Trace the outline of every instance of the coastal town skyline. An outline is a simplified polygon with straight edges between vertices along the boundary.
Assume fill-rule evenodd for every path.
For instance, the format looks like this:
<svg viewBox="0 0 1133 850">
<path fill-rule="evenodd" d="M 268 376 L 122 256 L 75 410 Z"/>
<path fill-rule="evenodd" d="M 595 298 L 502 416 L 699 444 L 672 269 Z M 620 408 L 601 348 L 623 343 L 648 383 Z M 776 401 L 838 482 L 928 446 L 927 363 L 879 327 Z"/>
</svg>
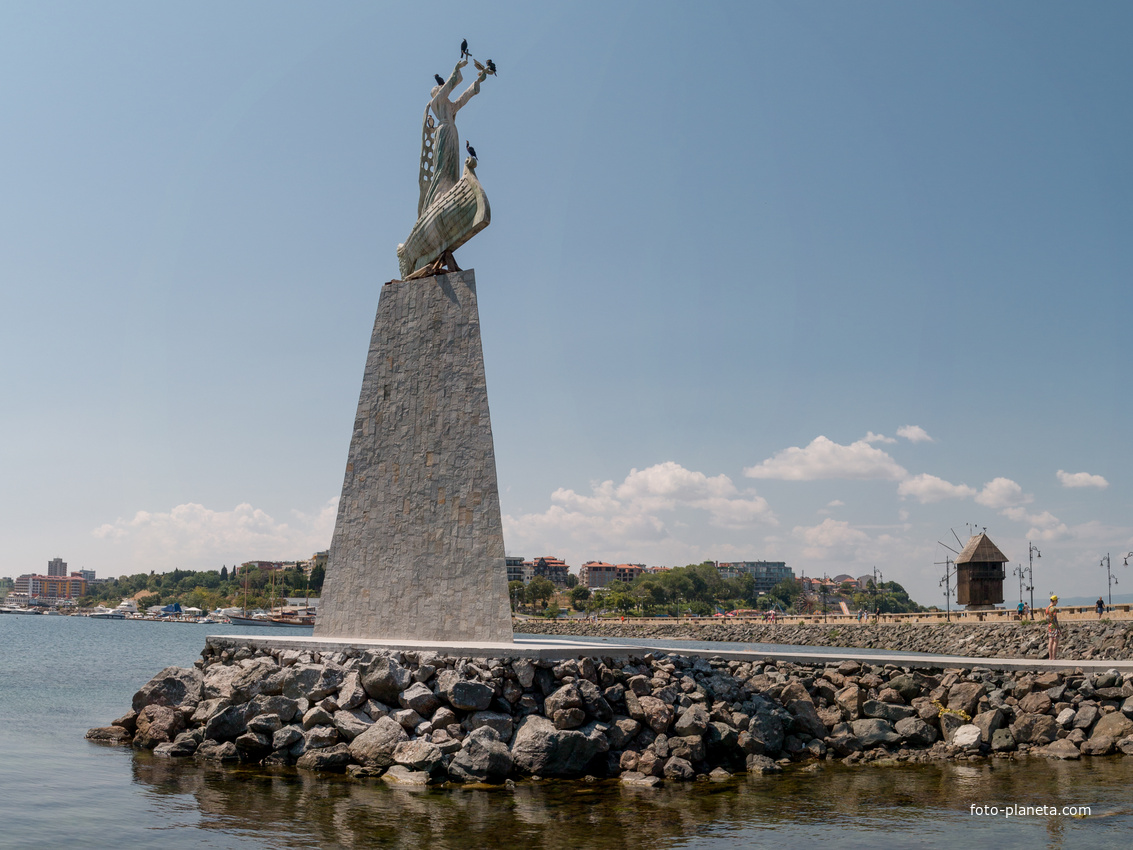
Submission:
<svg viewBox="0 0 1133 850">
<path fill-rule="evenodd" d="M 442 3 L 455 55 L 461 38 L 501 68 L 493 92 L 461 126 L 492 186 L 493 226 L 457 255 L 477 276 L 507 552 L 672 566 L 709 560 L 783 560 L 800 575 L 884 573 L 923 605 L 941 604 L 942 542 L 985 528 L 1016 567 L 1036 544 L 1036 596 L 1102 594 L 1107 553 L 1124 589 L 1123 555 L 1133 550 L 1124 315 L 1129 312 L 1131 173 L 1126 152 L 1129 9 L 1102 3 L 1087 17 L 1053 3 L 945 7 L 782 5 L 477 9 Z M 416 174 L 392 163 L 414 162 L 420 139 L 410 125 L 442 64 L 397 36 L 423 24 L 421 11 L 354 4 L 318 9 L 255 6 L 70 8 L 63 28 L 47 6 L 8 8 L 0 38 L 0 88 L 12 129 L 0 143 L 9 171 L 4 204 L 7 330 L 1 368 L 13 402 L 0 411 L 4 439 L 0 575 L 37 571 L 53 555 L 106 576 L 287 557 L 328 548 L 379 285 L 398 274 L 393 250 L 411 222 Z M 557 74 L 544 67 L 566 45 Z"/>
</svg>

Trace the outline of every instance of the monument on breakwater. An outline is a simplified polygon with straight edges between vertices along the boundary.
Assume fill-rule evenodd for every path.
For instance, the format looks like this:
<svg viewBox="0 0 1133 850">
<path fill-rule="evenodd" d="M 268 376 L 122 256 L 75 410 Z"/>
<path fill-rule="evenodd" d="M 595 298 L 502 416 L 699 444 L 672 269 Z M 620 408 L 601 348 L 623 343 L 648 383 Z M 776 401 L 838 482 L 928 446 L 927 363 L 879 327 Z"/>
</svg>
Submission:
<svg viewBox="0 0 1133 850">
<path fill-rule="evenodd" d="M 476 79 L 457 99 L 450 99 L 467 63 L 463 56 L 449 76 L 433 88 L 423 123 L 417 223 L 397 251 L 402 279 L 383 286 L 369 349 L 315 631 L 316 637 L 427 641 L 512 642 L 512 632 L 494 451 L 481 343 L 474 271 L 460 271 L 452 252 L 490 223 L 490 207 L 475 172 L 477 161 L 471 148 L 459 174 L 461 149 L 454 117 L 495 69 L 479 65 Z"/>
</svg>

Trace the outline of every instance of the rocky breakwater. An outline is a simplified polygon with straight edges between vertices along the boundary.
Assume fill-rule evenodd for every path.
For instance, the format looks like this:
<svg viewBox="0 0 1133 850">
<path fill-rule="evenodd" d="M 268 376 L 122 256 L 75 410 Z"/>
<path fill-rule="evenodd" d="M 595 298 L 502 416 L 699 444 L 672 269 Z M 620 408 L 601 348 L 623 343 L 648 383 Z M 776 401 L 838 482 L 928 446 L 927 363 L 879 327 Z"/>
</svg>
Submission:
<svg viewBox="0 0 1133 850">
<path fill-rule="evenodd" d="M 590 621 L 579 619 L 527 619 L 514 621 L 517 633 L 583 636 L 604 636 L 622 639 L 678 639 L 830 647 L 848 647 L 991 658 L 1047 658 L 1047 634 L 1045 624 L 1028 622 L 994 623 L 967 622 L 932 624 L 917 623 L 821 624 L 792 625 L 717 619 L 642 622 L 609 620 Z M 1133 621 L 1064 621 L 1058 656 L 1064 660 L 1119 659 L 1133 658 Z"/>
<path fill-rule="evenodd" d="M 726 776 L 744 770 L 771 774 L 793 760 L 912 761 L 1031 753 L 1068 758 L 1133 752 L 1133 678 L 1112 672 L 1087 675 L 1077 671 L 1003 674 L 984 670 L 927 672 L 846 662 L 828 667 L 655 655 L 620 660 L 584 657 L 556 662 L 511 658 L 469 659 L 408 652 L 319 653 L 242 647 L 207 651 L 195 668 L 167 667 L 134 695 L 132 709 L 110 726 L 89 730 L 87 738 L 152 750 L 154 756 L 340 772 L 414 786 L 449 782 L 500 783 L 523 777 L 620 777 L 624 783 L 651 786 L 664 781 Z"/>
</svg>

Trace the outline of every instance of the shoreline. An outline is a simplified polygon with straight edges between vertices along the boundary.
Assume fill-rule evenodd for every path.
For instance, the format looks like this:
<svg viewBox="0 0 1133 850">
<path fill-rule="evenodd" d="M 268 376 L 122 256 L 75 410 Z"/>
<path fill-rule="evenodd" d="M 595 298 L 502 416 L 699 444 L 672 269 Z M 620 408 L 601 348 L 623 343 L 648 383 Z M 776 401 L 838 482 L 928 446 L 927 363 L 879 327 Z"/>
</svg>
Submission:
<svg viewBox="0 0 1133 850">
<path fill-rule="evenodd" d="M 340 773 L 402 785 L 495 784 L 529 778 L 616 778 L 625 784 L 647 786 L 743 773 L 775 773 L 791 763 L 818 760 L 858 763 L 1011 758 L 1028 754 L 1063 759 L 1133 753 L 1133 673 L 1085 672 L 1069 664 L 1059 670 L 917 669 L 848 659 L 815 664 L 684 656 L 675 650 L 611 655 L 600 646 L 562 658 L 484 657 L 351 647 L 339 652 L 281 648 L 234 636 L 208 644 L 194 668 L 166 668 L 134 695 L 131 710 L 108 726 L 89 730 L 88 739 L 150 750 L 158 757 Z"/>
</svg>

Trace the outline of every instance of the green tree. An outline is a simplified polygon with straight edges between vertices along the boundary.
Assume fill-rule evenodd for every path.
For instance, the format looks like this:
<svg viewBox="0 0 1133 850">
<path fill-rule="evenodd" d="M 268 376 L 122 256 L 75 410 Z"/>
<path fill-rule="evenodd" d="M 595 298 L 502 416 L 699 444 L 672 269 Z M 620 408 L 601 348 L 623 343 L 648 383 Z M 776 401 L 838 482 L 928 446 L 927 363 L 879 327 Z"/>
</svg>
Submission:
<svg viewBox="0 0 1133 850">
<path fill-rule="evenodd" d="M 555 592 L 555 587 L 553 583 L 544 577 L 538 576 L 527 585 L 527 596 L 528 602 L 534 605 L 539 605 L 541 602 L 544 608 Z"/>
<path fill-rule="evenodd" d="M 570 599 L 572 607 L 576 610 L 581 611 L 586 610 L 586 602 L 590 599 L 591 593 L 588 587 L 581 585 L 575 585 L 570 592 Z"/>
<path fill-rule="evenodd" d="M 572 573 L 567 573 L 566 584 L 567 588 L 572 589 L 579 585 L 579 580 L 578 576 Z"/>
</svg>

